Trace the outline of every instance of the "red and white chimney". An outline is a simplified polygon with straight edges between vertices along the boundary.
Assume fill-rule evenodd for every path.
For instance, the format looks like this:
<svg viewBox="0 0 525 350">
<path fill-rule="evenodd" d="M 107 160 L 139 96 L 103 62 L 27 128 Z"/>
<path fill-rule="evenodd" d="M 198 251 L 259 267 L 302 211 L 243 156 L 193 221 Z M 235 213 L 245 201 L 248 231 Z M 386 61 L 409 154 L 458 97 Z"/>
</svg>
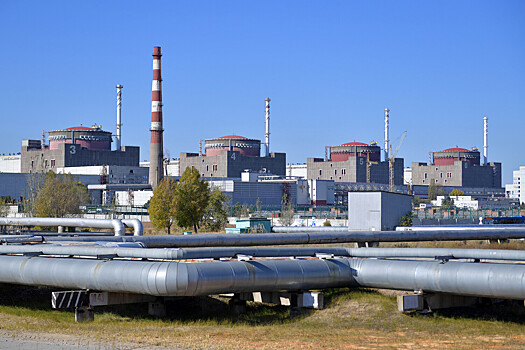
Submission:
<svg viewBox="0 0 525 350">
<path fill-rule="evenodd" d="M 151 117 L 151 126 L 150 157 L 149 182 L 154 190 L 163 177 L 163 140 L 162 109 L 162 89 L 161 66 L 161 47 L 154 47 L 153 60 L 152 100 Z"/>
</svg>

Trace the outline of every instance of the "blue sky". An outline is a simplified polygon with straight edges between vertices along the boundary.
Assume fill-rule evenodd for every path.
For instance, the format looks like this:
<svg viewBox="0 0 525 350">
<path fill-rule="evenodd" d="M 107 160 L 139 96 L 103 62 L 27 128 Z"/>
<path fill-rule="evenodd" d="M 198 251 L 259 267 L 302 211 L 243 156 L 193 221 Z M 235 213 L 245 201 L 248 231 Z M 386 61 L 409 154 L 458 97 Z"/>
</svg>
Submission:
<svg viewBox="0 0 525 350">
<path fill-rule="evenodd" d="M 307 157 L 324 157 L 324 145 L 336 145 L 351 141 L 383 141 L 383 108 L 391 109 L 390 138 L 395 141 L 405 129 L 408 135 L 398 152 L 407 164 L 428 161 L 428 152 L 458 146 L 467 148 L 483 146 L 483 116 L 489 117 L 489 161 L 503 162 L 503 183 L 512 182 L 512 171 L 525 164 L 525 153 L 522 148 L 525 123 L 525 1 L 209 1 L 0 1 L 0 97 L 1 136 L 0 154 L 19 152 L 22 139 L 40 139 L 42 130 L 53 130 L 80 125 L 102 124 L 104 130 L 114 131 L 116 119 L 116 84 L 123 84 L 123 144 L 141 146 L 141 161 L 149 158 L 149 135 L 153 46 L 162 46 L 164 121 L 164 146 L 172 158 L 182 152 L 197 152 L 199 140 L 233 134 L 264 139 L 264 98 L 271 97 L 271 151 L 286 152 L 288 163 L 305 163 Z"/>
</svg>

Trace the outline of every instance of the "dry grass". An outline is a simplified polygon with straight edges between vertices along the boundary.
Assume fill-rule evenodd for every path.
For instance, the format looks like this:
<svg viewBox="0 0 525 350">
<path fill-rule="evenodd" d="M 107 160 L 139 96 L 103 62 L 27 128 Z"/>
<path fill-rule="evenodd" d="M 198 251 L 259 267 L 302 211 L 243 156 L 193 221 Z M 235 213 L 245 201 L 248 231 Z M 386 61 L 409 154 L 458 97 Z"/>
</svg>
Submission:
<svg viewBox="0 0 525 350">
<path fill-rule="evenodd" d="M 201 297 L 170 301 L 168 318 L 156 319 L 147 315 L 145 305 L 131 305 L 96 309 L 95 322 L 81 324 L 73 322 L 73 312 L 50 310 L 50 290 L 15 286 L 2 286 L 0 299 L 1 331 L 6 334 L 17 334 L 21 336 L 38 335 L 39 339 L 60 339 L 69 338 L 84 342 L 112 344 L 117 348 L 130 343 L 154 346 L 189 348 L 224 349 L 346 349 L 399 348 L 405 349 L 436 348 L 464 349 L 495 348 L 525 348 L 525 309 L 522 302 L 510 302 L 469 309 L 465 308 L 424 316 L 417 314 L 401 314 L 397 312 L 393 293 L 373 290 L 331 290 L 326 293 L 328 307 L 324 310 L 306 312 L 300 315 L 290 315 L 289 310 L 284 307 L 257 304 L 248 304 L 248 313 L 240 315 L 230 313 L 224 299 Z"/>
</svg>

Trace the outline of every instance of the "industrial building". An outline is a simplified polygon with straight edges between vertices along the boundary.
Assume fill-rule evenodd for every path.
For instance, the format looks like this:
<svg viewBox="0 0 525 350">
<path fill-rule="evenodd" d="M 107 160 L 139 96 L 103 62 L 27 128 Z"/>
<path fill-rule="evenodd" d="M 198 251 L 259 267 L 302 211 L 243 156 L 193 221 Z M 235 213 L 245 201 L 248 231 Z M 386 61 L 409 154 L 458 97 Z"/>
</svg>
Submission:
<svg viewBox="0 0 525 350">
<path fill-rule="evenodd" d="M 345 182 L 378 183 L 389 184 L 389 161 L 381 161 L 381 149 L 377 145 L 358 142 L 351 142 L 336 146 L 328 146 L 329 151 L 325 158 L 307 158 L 307 179 L 332 180 L 336 182 Z M 393 163 L 394 171 L 394 185 L 403 185 L 403 179 L 404 159 L 396 157 Z"/>
<path fill-rule="evenodd" d="M 446 149 L 442 151 L 433 152 L 433 161 L 431 164 L 423 163 L 412 163 L 412 182 L 413 186 L 434 184 L 443 186 L 481 188 L 501 188 L 501 163 L 494 163 L 480 164 L 480 152 L 476 149 L 469 150 L 464 148 L 455 147 Z"/>
<path fill-rule="evenodd" d="M 518 170 L 513 171 L 513 183 L 505 185 L 505 189 L 507 197 L 511 198 L 518 199 L 520 204 L 525 204 L 525 187 L 521 180 L 525 180 L 525 166 L 521 166 Z"/>
<path fill-rule="evenodd" d="M 139 167 L 139 147 L 129 146 L 123 146 L 119 150 L 111 151 L 111 132 L 103 131 L 100 126 L 86 127 L 81 126 L 79 127 L 72 127 L 61 130 L 49 131 L 49 143 L 47 146 L 43 140 L 23 140 L 21 151 L 21 172 L 24 173 L 46 172 L 50 170 L 56 172 L 57 168 L 91 166 L 111 165 L 116 166 Z"/>
<path fill-rule="evenodd" d="M 248 170 L 254 172 L 284 176 L 286 175 L 286 153 L 269 153 L 268 156 L 260 157 L 261 147 L 261 141 L 256 139 L 250 139 L 242 136 L 234 135 L 230 135 L 217 138 L 205 140 L 205 154 L 193 153 L 180 153 L 180 173 L 183 173 L 186 168 L 196 168 L 202 177 L 217 178 L 240 178 L 243 171 Z"/>
</svg>

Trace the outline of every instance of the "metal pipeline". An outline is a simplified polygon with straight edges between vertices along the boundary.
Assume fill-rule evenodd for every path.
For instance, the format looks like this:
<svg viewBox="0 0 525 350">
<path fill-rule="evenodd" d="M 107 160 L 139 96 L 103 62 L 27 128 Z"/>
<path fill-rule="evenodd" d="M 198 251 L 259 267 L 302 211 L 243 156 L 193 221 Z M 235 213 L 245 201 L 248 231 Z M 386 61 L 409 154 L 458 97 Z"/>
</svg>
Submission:
<svg viewBox="0 0 525 350">
<path fill-rule="evenodd" d="M 272 232 L 279 233 L 302 232 L 341 232 L 347 229 L 347 227 L 341 226 L 321 226 L 317 227 L 305 226 L 272 226 Z"/>
<path fill-rule="evenodd" d="M 123 292 L 153 295 L 176 296 L 191 296 L 238 292 L 316 289 L 350 286 L 352 282 L 352 270 L 346 260 L 316 260 L 242 261 L 196 263 L 159 262 L 80 259 L 48 258 L 13 256 L 0 256 L 0 282 L 30 285 L 40 285 L 64 288 L 86 289 L 113 292 Z"/>
<path fill-rule="evenodd" d="M 386 231 L 349 231 L 316 233 L 286 233 L 246 234 L 237 235 L 229 234 L 199 234 L 183 236 L 166 235 L 152 236 L 116 237 L 88 237 L 76 238 L 54 237 L 46 238 L 46 241 L 71 241 L 76 242 L 81 241 L 86 242 L 91 241 L 142 242 L 147 248 L 200 247 L 242 246 L 288 245 L 293 244 L 321 244 L 363 242 L 396 242 L 429 241 L 473 240 L 496 239 L 517 239 L 525 237 L 525 228 L 501 228 L 494 227 L 485 229 L 467 230 L 439 230 L 419 232 L 410 231 L 406 232 Z"/>
<path fill-rule="evenodd" d="M 242 261 L 196 263 L 133 261 L 52 258 L 13 256 L 0 256 L 0 283 L 10 283 L 32 285 L 42 285 L 60 288 L 86 289 L 113 292 L 124 292 L 163 296 L 192 296 L 228 293 L 263 291 L 287 291 L 358 286 L 405 290 L 416 290 L 483 297 L 514 299 L 525 299 L 525 266 L 518 264 L 503 264 L 419 261 L 411 261 L 364 259 L 333 259 Z"/>
<path fill-rule="evenodd" d="M 121 221 L 125 227 L 133 227 L 134 231 L 134 236 L 142 236 L 143 234 L 143 226 L 141 221 L 137 219 L 122 219 Z"/>
<path fill-rule="evenodd" d="M 128 247 L 87 246 L 69 245 L 59 246 L 52 244 L 36 244 L 34 245 L 14 245 L 0 246 L 0 254 L 38 254 L 43 255 L 104 257 L 113 255 L 122 258 L 167 259 L 175 260 L 194 259 L 206 259 L 233 258 L 243 255 L 254 257 L 308 257 L 324 255 L 339 257 L 401 258 L 405 258 L 456 259 L 502 260 L 525 261 L 525 251 L 521 250 L 468 249 L 430 248 L 354 248 L 332 247 L 264 247 L 208 248 L 173 249 L 165 248 L 150 248 L 146 249 L 136 246 Z"/>
<path fill-rule="evenodd" d="M 125 235 L 125 228 L 121 220 L 115 219 L 96 219 L 74 218 L 43 218 L 39 217 L 21 218 L 12 218 L 8 217 L 6 218 L 0 218 L 0 225 L 7 226 L 62 226 L 77 227 L 100 228 L 111 228 L 115 231 L 115 236 L 121 236 Z"/>
</svg>

